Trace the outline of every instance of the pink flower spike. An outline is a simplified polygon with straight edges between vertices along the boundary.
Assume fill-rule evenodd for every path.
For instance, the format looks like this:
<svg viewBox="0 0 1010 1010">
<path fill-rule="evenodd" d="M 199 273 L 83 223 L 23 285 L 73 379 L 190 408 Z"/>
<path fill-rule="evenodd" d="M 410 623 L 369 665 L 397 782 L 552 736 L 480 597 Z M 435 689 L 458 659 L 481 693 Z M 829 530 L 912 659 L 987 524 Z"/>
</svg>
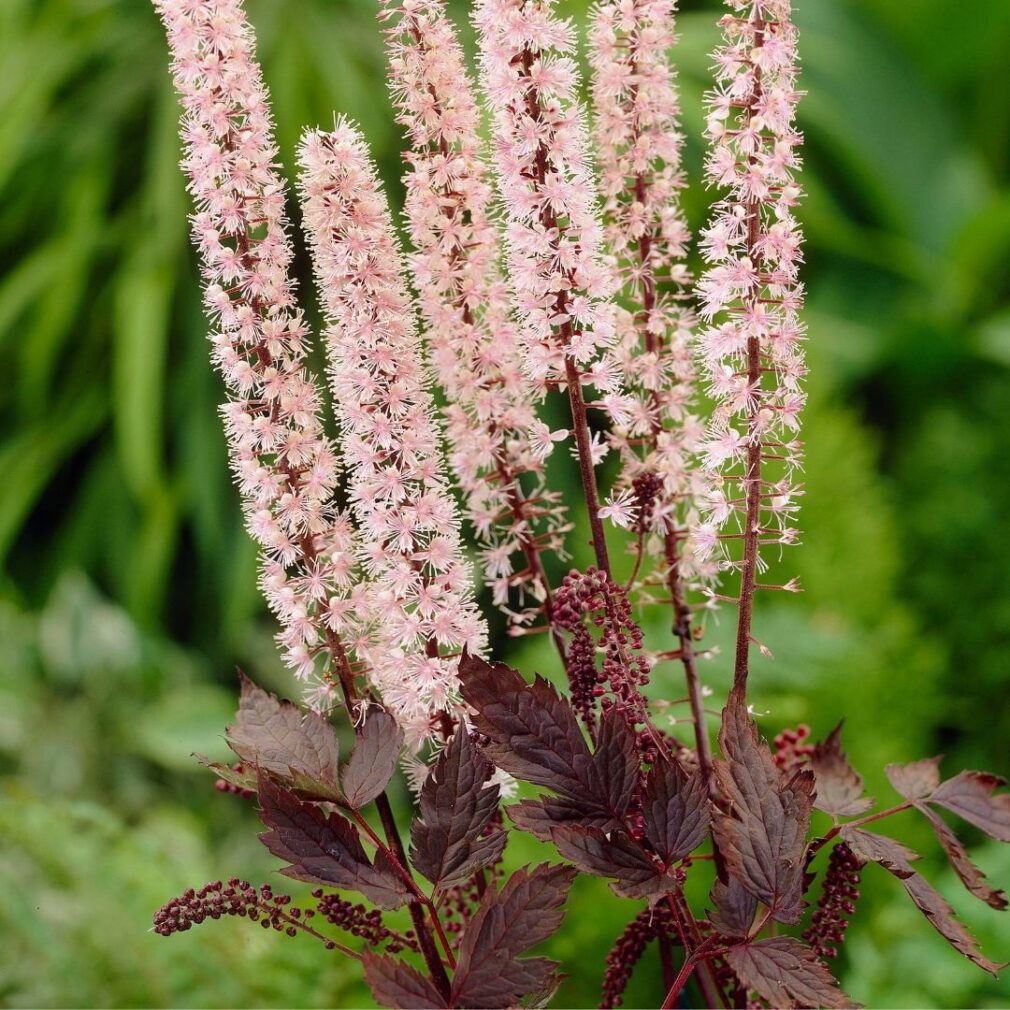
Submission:
<svg viewBox="0 0 1010 1010">
<path fill-rule="evenodd" d="M 358 649 L 369 664 L 371 679 L 415 746 L 432 732 L 440 715 L 458 701 L 455 657 L 464 647 L 478 655 L 486 648 L 486 625 L 474 603 L 470 567 L 462 554 L 458 516 L 444 480 L 438 445 L 439 431 L 391 217 L 361 134 L 344 121 L 332 132 L 306 131 L 299 149 L 304 216 L 322 302 L 330 324 L 325 338 L 335 409 L 343 430 L 343 451 L 349 475 L 351 509 L 362 531 L 361 560 L 373 580 L 364 603 L 369 635 Z"/>
<path fill-rule="evenodd" d="M 714 208 L 703 246 L 709 268 L 697 284 L 705 318 L 712 322 L 699 336 L 699 359 L 717 406 L 704 441 L 704 461 L 718 494 L 708 496 L 715 507 L 706 518 L 716 527 L 743 511 L 743 550 L 724 564 L 741 569 L 740 612 L 735 680 L 739 684 L 746 681 L 752 599 L 764 561 L 759 551 L 764 530 L 780 527 L 801 489 L 793 477 L 801 461 L 796 437 L 804 396 L 798 385 L 803 374 L 803 326 L 798 316 L 804 297 L 799 278 L 802 237 L 793 212 L 802 191 L 794 179 L 801 137 L 793 123 L 797 100 L 797 31 L 791 20 L 791 0 L 727 0 L 736 16 L 723 18 L 724 40 L 715 55 L 716 87 L 709 95 L 707 181 L 727 191 Z M 774 539 L 781 544 L 795 542 L 799 532 L 790 528 Z M 733 510 L 717 504 L 734 502 Z"/>
<path fill-rule="evenodd" d="M 287 664 L 301 680 L 324 679 L 307 690 L 315 700 L 333 697 L 333 665 L 345 660 L 328 601 L 339 601 L 347 594 L 353 562 L 352 527 L 331 503 L 337 477 L 334 451 L 322 428 L 320 392 L 306 367 L 307 329 L 296 302 L 294 282 L 288 270 L 293 254 L 284 213 L 284 183 L 278 171 L 266 89 L 254 53 L 254 36 L 239 0 L 156 0 L 172 53 L 173 75 L 183 110 L 181 132 L 184 142 L 182 163 L 197 210 L 191 219 L 193 239 L 203 261 L 205 307 L 215 326 L 212 356 L 231 397 L 221 410 L 229 445 L 229 463 L 241 492 L 248 530 L 261 547 L 261 589 L 283 628 L 278 637 Z"/>
<path fill-rule="evenodd" d="M 465 510 L 479 537 L 482 556 L 497 606 L 526 622 L 551 613 L 542 558 L 549 552 L 562 553 L 567 514 L 562 503 L 544 489 L 544 447 L 535 410 L 545 391 L 524 374 L 520 344 L 507 287 L 499 269 L 499 236 L 491 215 L 493 188 L 479 148 L 480 118 L 457 35 L 441 0 L 384 0 L 380 18 L 384 21 L 393 103 L 408 137 L 405 214 L 409 236 L 415 250 L 409 261 L 434 371 L 450 405 L 445 410 L 450 465 L 463 494 Z"/>
<path fill-rule="evenodd" d="M 525 368 L 536 381 L 565 382 L 565 355 L 576 359 L 584 371 L 614 343 L 613 279 L 603 260 L 603 229 L 599 220 L 584 109 L 572 96 L 576 77 L 572 25 L 553 16 L 554 0 L 478 0 L 472 17 L 479 34 L 482 81 L 494 119 L 495 135 L 494 151 L 501 193 L 508 221 L 507 250 L 510 279 L 519 305 Z"/>
<path fill-rule="evenodd" d="M 622 299 L 616 315 L 616 343 L 610 354 L 613 370 L 621 376 L 624 392 L 619 409 L 612 409 L 611 444 L 620 451 L 622 463 L 619 485 L 629 490 L 639 478 L 654 474 L 660 485 L 644 511 L 665 521 L 641 527 L 641 548 L 663 572 L 677 559 L 677 578 L 690 583 L 712 579 L 715 569 L 687 550 L 687 530 L 696 523 L 697 461 L 701 424 L 693 413 L 698 373 L 690 351 L 695 321 L 684 289 L 692 280 L 684 263 L 691 235 L 680 207 L 680 194 L 686 184 L 681 165 L 683 138 L 679 124 L 679 100 L 670 52 L 675 43 L 675 0 L 607 0 L 594 9 L 588 41 L 606 240 L 612 253 Z"/>
</svg>

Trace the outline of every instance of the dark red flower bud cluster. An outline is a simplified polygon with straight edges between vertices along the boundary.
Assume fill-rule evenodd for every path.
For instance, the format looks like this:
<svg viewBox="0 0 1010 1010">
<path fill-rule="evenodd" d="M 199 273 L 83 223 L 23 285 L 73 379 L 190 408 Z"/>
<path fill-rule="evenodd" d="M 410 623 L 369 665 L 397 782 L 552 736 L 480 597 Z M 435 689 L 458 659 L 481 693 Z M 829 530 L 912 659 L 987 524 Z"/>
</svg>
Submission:
<svg viewBox="0 0 1010 1010">
<path fill-rule="evenodd" d="M 646 722 L 646 701 L 640 690 L 649 681 L 649 665 L 641 654 L 642 634 L 632 617 L 631 605 L 624 590 L 606 573 L 590 567 L 584 574 L 574 571 L 565 576 L 555 597 L 554 618 L 558 626 L 572 633 L 568 662 L 573 705 L 589 727 L 595 724 L 595 704 L 598 699 L 604 711 L 614 705 L 627 714 L 632 723 Z M 602 662 L 597 666 L 597 653 L 602 653 Z M 599 637 L 596 641 L 590 628 L 596 629 Z"/>
<path fill-rule="evenodd" d="M 644 534 L 650 529 L 658 497 L 663 485 L 662 478 L 654 472 L 646 471 L 635 477 L 632 483 L 636 513 L 635 530 L 640 534 Z"/>
<path fill-rule="evenodd" d="M 377 908 L 369 909 L 364 905 L 352 903 L 335 894 L 324 894 L 320 888 L 311 893 L 317 900 L 316 910 L 328 922 L 354 936 L 362 938 L 368 946 L 374 948 L 386 943 L 386 953 L 395 954 L 407 949 L 417 952 L 418 948 L 413 929 L 402 934 L 385 926 L 381 910 Z"/>
<path fill-rule="evenodd" d="M 649 943 L 662 934 L 670 936 L 674 930 L 670 909 L 663 903 L 653 908 L 643 909 L 628 925 L 619 937 L 606 959 L 607 966 L 603 981 L 600 1007 L 606 1009 L 622 1006 L 624 993 L 636 964 L 642 957 Z"/>
<path fill-rule="evenodd" d="M 268 883 L 255 888 L 246 881 L 233 878 L 226 885 L 219 881 L 208 883 L 198 890 L 190 888 L 180 896 L 173 899 L 156 912 L 154 918 L 154 931 L 163 936 L 185 931 L 209 919 L 219 919 L 225 916 L 237 916 L 260 922 L 264 928 L 272 928 L 294 937 L 301 917 L 308 919 L 315 915 L 313 911 L 290 907 L 291 897 L 283 894 L 275 895 Z"/>
<path fill-rule="evenodd" d="M 813 745 L 807 742 L 810 737 L 810 727 L 802 723 L 795 729 L 784 730 L 775 737 L 773 743 L 773 755 L 776 765 L 784 771 L 791 772 L 801 765 L 808 761 L 814 749 Z"/>
<path fill-rule="evenodd" d="M 810 927 L 804 932 L 804 937 L 820 958 L 833 958 L 837 956 L 837 945 L 843 942 L 850 918 L 855 913 L 855 904 L 859 897 L 860 863 L 846 843 L 839 843 L 832 849 L 817 910 L 813 914 Z"/>
</svg>

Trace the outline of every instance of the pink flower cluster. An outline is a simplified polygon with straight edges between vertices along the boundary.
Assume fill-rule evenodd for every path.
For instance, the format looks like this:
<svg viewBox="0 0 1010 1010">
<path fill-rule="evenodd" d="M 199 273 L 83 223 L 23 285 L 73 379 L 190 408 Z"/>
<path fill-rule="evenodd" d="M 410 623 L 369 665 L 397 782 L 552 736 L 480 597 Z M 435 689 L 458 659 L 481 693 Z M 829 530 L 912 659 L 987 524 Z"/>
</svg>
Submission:
<svg viewBox="0 0 1010 1010">
<path fill-rule="evenodd" d="M 318 659 L 336 646 L 332 615 L 347 597 L 354 563 L 351 524 L 330 502 L 337 479 L 334 451 L 322 428 L 320 391 L 305 367 L 307 328 L 298 309 L 289 267 L 293 254 L 286 232 L 284 186 L 275 166 L 276 153 L 266 91 L 254 57 L 252 33 L 239 0 L 157 0 L 173 55 L 173 74 L 183 107 L 184 168 L 197 209 L 191 220 L 194 239 L 202 257 L 205 305 L 217 328 L 211 336 L 214 360 L 223 377 L 231 400 L 222 408 L 230 449 L 230 463 L 241 491 L 248 528 L 263 550 L 261 587 L 284 627 L 279 637 L 287 662 L 303 680 L 316 672 Z M 325 699 L 332 685 L 321 682 L 319 700 Z"/>
<path fill-rule="evenodd" d="M 422 353 L 389 212 L 363 138 L 351 126 L 342 123 L 332 132 L 307 131 L 299 150 L 305 224 L 313 253 L 321 298 L 330 322 L 326 343 L 336 413 L 341 424 L 341 449 L 347 469 L 351 508 L 360 529 L 359 555 L 371 582 L 365 608 L 367 631 L 354 643 L 384 701 L 404 727 L 409 741 L 417 743 L 431 733 L 433 719 L 456 704 L 456 657 L 464 647 L 479 655 L 485 647 L 486 627 L 473 599 L 470 567 L 462 556 L 457 513 L 442 472 L 436 411 L 422 361 Z"/>
<path fill-rule="evenodd" d="M 479 115 L 458 39 L 441 0 L 384 0 L 383 19 L 392 23 L 386 30 L 392 95 L 398 121 L 408 133 L 405 215 L 414 252 L 409 260 L 435 372 L 448 400 L 446 411 L 449 459 L 482 549 L 484 569 L 495 600 L 517 629 L 539 618 L 550 595 L 541 555 L 561 551 L 567 526 L 558 494 L 544 489 L 544 460 L 554 443 L 537 439 L 536 404 L 542 393 L 523 373 L 517 330 L 510 317 L 511 300 L 499 270 L 499 237 L 489 212 L 494 193 L 479 149 Z"/>
<path fill-rule="evenodd" d="M 685 288 L 693 282 L 685 263 L 690 235 L 679 201 L 686 182 L 680 163 L 684 138 L 679 126 L 679 103 L 670 50 L 675 43 L 675 0 L 610 0 L 595 9 L 589 36 L 595 127 L 607 244 L 616 261 L 622 296 L 616 317 L 617 339 L 613 350 L 627 395 L 624 412 L 616 418 L 610 442 L 619 449 L 623 460 L 622 491 L 603 510 L 621 526 L 641 519 L 631 485 L 640 474 L 652 472 L 662 480 L 662 491 L 650 515 L 653 534 L 646 540 L 650 552 L 666 561 L 668 536 L 682 530 L 694 520 L 693 503 L 698 490 L 694 458 L 704 427 L 692 410 L 697 377 L 692 342 L 693 315 L 686 302 Z M 681 574 L 698 574 L 682 559 Z"/>
<path fill-rule="evenodd" d="M 722 18 L 725 44 L 715 53 L 717 86 L 708 97 L 707 136 L 712 144 L 705 169 L 711 184 L 728 189 L 703 234 L 701 245 L 710 266 L 698 284 L 701 315 L 708 323 L 699 340 L 704 372 L 716 406 L 703 446 L 703 461 L 713 480 L 705 505 L 707 515 L 695 538 L 701 550 L 718 552 L 725 540 L 720 530 L 731 518 L 746 526 L 745 535 L 756 536 L 759 544 L 793 543 L 799 532 L 791 526 L 800 490 L 793 475 L 800 462 L 799 416 L 804 400 L 802 389 L 804 328 L 798 316 L 804 293 L 798 279 L 802 239 L 793 213 L 802 193 L 794 178 L 801 139 L 793 124 L 797 99 L 796 30 L 790 20 L 791 0 L 727 0 L 735 13 Z"/>
<path fill-rule="evenodd" d="M 478 0 L 473 17 L 480 37 L 480 58 L 483 84 L 494 119 L 494 153 L 507 220 L 506 240 L 510 278 L 522 327 L 525 361 L 529 374 L 539 381 L 563 382 L 572 362 L 583 370 L 580 379 L 608 393 L 616 404 L 620 377 L 602 358 L 614 341 L 613 273 L 605 263 L 584 111 L 577 98 L 579 76 L 575 59 L 575 33 L 570 23 L 553 16 L 554 0 Z"/>
<path fill-rule="evenodd" d="M 593 14 L 590 54 L 604 209 L 598 205 L 571 24 L 555 16 L 555 0 L 475 0 L 482 81 L 493 123 L 494 188 L 480 148 L 480 113 L 444 0 L 381 0 L 396 117 L 408 134 L 405 211 L 417 301 L 412 301 L 388 208 L 361 135 L 349 125 L 305 134 L 300 150 L 305 220 L 329 327 L 326 342 L 349 501 L 347 514 L 336 507 L 337 453 L 323 431 L 320 391 L 306 368 L 307 329 L 296 303 L 280 176 L 265 89 L 241 0 L 155 0 L 168 32 L 183 110 L 184 166 L 196 204 L 192 230 L 202 258 L 215 361 L 229 390 L 224 419 L 249 529 L 262 547 L 262 587 L 283 628 L 277 639 L 297 676 L 312 681 L 312 703 L 326 708 L 338 681 L 350 693 L 356 676 L 367 677 L 416 746 L 458 705 L 455 656 L 484 650 L 487 630 L 477 607 L 446 471 L 454 474 L 479 542 L 487 582 L 516 634 L 547 625 L 568 661 L 564 600 L 553 598 L 543 559 L 564 552 L 568 513 L 546 480 L 547 458 L 573 434 L 597 566 L 615 587 L 602 519 L 631 529 L 637 553 L 629 585 L 644 591 L 662 579 L 676 613 L 681 658 L 695 683 L 690 587 L 711 582 L 718 567 L 742 566 L 741 640 L 746 648 L 760 545 L 794 541 L 803 363 L 797 206 L 796 39 L 788 0 L 729 0 L 707 121 L 709 182 L 725 191 L 699 243 L 710 265 L 697 286 L 701 332 L 689 307 L 678 100 L 671 60 L 676 0 L 603 0 Z M 612 448 L 623 462 L 615 490 L 602 507 L 594 469 Z M 551 430 L 539 408 L 560 387 L 566 387 L 572 429 Z M 446 395 L 447 468 L 442 460 L 440 417 L 429 386 L 428 364 Z M 716 404 L 707 428 L 694 414 L 699 371 Z M 592 433 L 586 408 L 604 411 L 610 431 Z M 582 662 L 595 670 L 594 645 L 582 638 Z M 742 557 L 723 548 L 742 540 Z"/>
</svg>

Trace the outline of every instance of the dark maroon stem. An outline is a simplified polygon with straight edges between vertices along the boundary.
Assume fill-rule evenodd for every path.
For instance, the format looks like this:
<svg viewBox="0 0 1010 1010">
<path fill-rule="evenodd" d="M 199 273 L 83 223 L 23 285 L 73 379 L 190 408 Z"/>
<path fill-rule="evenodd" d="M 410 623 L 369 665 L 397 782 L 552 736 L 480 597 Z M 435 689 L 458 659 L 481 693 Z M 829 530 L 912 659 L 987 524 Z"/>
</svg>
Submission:
<svg viewBox="0 0 1010 1010">
<path fill-rule="evenodd" d="M 576 441 L 581 480 L 590 522 L 592 541 L 597 564 L 600 570 L 612 576 L 603 525 L 599 513 L 599 500 L 592 458 L 592 445 L 580 375 L 574 359 L 566 353 L 566 378 L 573 425 Z"/>
<path fill-rule="evenodd" d="M 675 1005 L 685 985 L 699 962 L 707 956 L 706 947 L 711 946 L 712 938 L 707 938 L 694 952 L 689 955 L 685 953 L 685 958 L 683 966 L 669 989 L 662 1005 L 662 1010 L 671 1010 Z"/>
<path fill-rule="evenodd" d="M 760 533 L 761 479 L 762 447 L 759 422 L 762 372 L 760 338 L 752 335 L 747 339 L 747 387 L 754 392 L 748 423 L 748 443 L 744 484 L 746 488 L 746 506 L 743 555 L 734 669 L 734 688 L 745 694 L 749 668 L 749 657 L 752 634 L 753 606 L 756 587 Z M 761 234 L 761 201 L 751 200 L 746 203 L 747 236 L 746 241 L 747 254 L 760 275 L 761 258 L 758 245 Z M 749 118 L 753 119 L 762 94 L 761 71 L 754 67 L 755 84 L 748 102 Z M 764 22 L 759 19 L 755 22 L 754 47 L 760 49 L 764 36 Z"/>
<path fill-rule="evenodd" d="M 433 937 L 429 929 L 423 905 L 417 899 L 409 903 L 409 910 L 424 960 L 434 983 L 448 1002 L 451 989 L 450 983 Z M 387 795 L 383 792 L 376 799 L 376 805 L 388 843 L 403 868 L 408 865 L 405 852 Z M 437 917 L 432 909 L 433 923 L 440 929 Z"/>
</svg>

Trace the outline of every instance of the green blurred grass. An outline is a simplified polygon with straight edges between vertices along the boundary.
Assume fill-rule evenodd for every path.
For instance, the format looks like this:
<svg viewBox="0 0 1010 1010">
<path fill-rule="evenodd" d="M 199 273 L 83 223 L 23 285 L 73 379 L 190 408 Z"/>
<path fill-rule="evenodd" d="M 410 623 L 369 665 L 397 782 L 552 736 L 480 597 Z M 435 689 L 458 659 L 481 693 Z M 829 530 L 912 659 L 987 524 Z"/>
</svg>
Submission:
<svg viewBox="0 0 1010 1010">
<path fill-rule="evenodd" d="M 359 1006 L 369 1001 L 352 970 L 306 943 L 264 936 L 241 922 L 222 922 L 168 942 L 147 932 L 153 907 L 186 886 L 234 872 L 267 878 L 272 864 L 255 841 L 253 813 L 237 799 L 217 796 L 187 758 L 192 749 L 223 756 L 220 730 L 232 705 L 234 664 L 284 690 L 254 580 L 255 556 L 241 526 L 215 410 L 221 392 L 207 362 L 195 264 L 186 242 L 186 193 L 177 170 L 176 114 L 160 27 L 145 0 L 3 0 L 0 15 L 0 332 L 9 377 L 0 390 L 0 561 L 0 935 L 0 1002 L 13 1006 Z M 887 796 L 882 764 L 944 750 L 950 763 L 1007 772 L 1010 531 L 1004 503 L 1010 498 L 1010 270 L 1010 88 L 1005 69 L 1010 7 L 1004 0 L 978 0 L 957 12 L 938 0 L 797 0 L 804 58 L 809 312 L 811 364 L 805 542 L 783 562 L 801 575 L 807 592 L 764 608 L 757 632 L 777 654 L 754 673 L 755 700 L 769 732 L 804 719 L 822 732 L 845 713 L 848 748 L 875 792 Z M 398 141 L 382 85 L 382 56 L 372 0 L 249 0 L 288 165 L 302 125 L 331 122 L 334 110 L 359 119 L 397 197 Z M 990 981 L 950 952 L 887 881 L 871 876 L 843 973 L 853 994 L 872 1006 L 1010 1006 L 1010 983 Z M 591 880 L 579 882 L 567 924 L 551 946 L 571 973 L 558 1005 L 594 1005 L 605 952 L 634 909 Z M 701 110 L 717 3 L 684 0 L 680 57 L 689 163 L 697 179 Z M 1010 957 L 1007 921 L 963 896 L 955 879 L 932 857 L 926 870 L 977 930 L 992 957 Z M 1010 883 L 1008 852 L 982 847 L 981 864 L 1000 884 Z M 525 665 L 552 666 L 543 642 L 512 650 Z M 642 972 L 631 1001 L 656 1004 L 655 973 Z M 693 224 L 702 222 L 707 194 L 696 186 L 687 200 Z M 509 861 L 540 857 L 536 842 L 515 840 Z M 707 674 L 715 688 L 726 683 L 726 662 L 716 657 Z M 713 643 L 727 640 L 729 614 L 709 630 Z M 911 820 L 903 837 L 933 847 Z M 675 681 L 657 677 L 657 694 L 680 693 Z M 581 18 L 585 0 L 561 4 Z"/>
</svg>

